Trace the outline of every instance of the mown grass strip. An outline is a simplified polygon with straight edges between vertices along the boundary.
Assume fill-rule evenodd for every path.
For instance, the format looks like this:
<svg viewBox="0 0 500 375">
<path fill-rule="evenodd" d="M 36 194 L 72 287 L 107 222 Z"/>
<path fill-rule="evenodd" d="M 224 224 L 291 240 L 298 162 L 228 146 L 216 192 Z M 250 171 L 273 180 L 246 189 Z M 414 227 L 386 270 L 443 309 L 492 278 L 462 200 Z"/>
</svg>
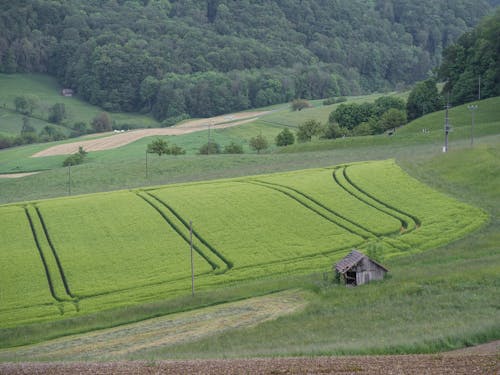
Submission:
<svg viewBox="0 0 500 375">
<path fill-rule="evenodd" d="M 57 265 L 61 279 L 63 283 L 66 293 L 72 298 L 77 298 L 72 293 L 70 289 L 69 284 L 66 277 L 59 257 L 50 236 L 44 220 L 39 208 L 39 207 L 35 206 L 35 209 L 42 227 L 43 231 L 53 255 Z"/>
<path fill-rule="evenodd" d="M 259 180 L 254 180 L 260 184 L 267 185 L 287 195 L 291 198 L 336 224 L 353 233 L 367 239 L 371 237 L 379 237 L 379 235 L 371 230 L 335 211 L 318 201 L 309 195 L 291 187 L 283 185 Z M 322 214 L 318 209 L 314 208 L 309 204 L 302 201 L 300 197 L 306 200 L 333 215 L 338 218 L 335 220 L 330 218 Z M 347 222 L 357 229 L 348 228 L 350 227 L 341 223 L 340 219 Z M 298 197 L 294 194 L 298 194 Z"/>
<path fill-rule="evenodd" d="M 419 227 L 421 224 L 421 220 L 417 217 L 416 216 L 406 212 L 385 202 L 382 201 L 359 186 L 350 179 L 347 173 L 347 168 L 349 167 L 345 167 L 343 170 L 343 174 L 347 181 L 356 189 L 367 196 L 384 206 L 401 214 L 410 217 L 414 222 L 416 227 Z"/>
<path fill-rule="evenodd" d="M 157 211 L 174 231 L 188 244 L 191 244 L 190 240 L 186 234 L 182 232 L 182 230 L 170 220 L 166 214 L 153 202 L 149 198 L 149 193 L 147 197 L 140 193 L 137 193 L 137 196 L 141 198 Z M 193 244 L 193 249 L 204 259 L 209 263 L 213 270 L 221 268 L 205 254 L 197 245 Z"/>
<path fill-rule="evenodd" d="M 227 269 L 233 268 L 233 263 L 229 260 L 214 247 L 208 242 L 193 228 L 193 235 L 204 245 L 221 260 L 226 264 Z M 190 224 L 185 220 L 169 205 L 163 200 L 153 194 L 148 192 L 147 194 L 153 198 L 161 204 L 166 208 L 184 225 L 187 230 L 190 230 Z"/>
</svg>

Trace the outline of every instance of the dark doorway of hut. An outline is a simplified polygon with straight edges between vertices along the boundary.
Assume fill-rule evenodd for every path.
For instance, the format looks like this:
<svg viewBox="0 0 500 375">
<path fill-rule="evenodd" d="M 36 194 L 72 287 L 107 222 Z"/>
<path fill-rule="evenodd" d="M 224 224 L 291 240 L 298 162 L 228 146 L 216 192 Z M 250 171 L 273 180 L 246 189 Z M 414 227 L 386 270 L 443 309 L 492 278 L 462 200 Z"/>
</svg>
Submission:
<svg viewBox="0 0 500 375">
<path fill-rule="evenodd" d="M 347 271 L 345 275 L 345 284 L 348 286 L 355 286 L 357 285 L 356 280 L 356 272 L 351 271 Z"/>
</svg>

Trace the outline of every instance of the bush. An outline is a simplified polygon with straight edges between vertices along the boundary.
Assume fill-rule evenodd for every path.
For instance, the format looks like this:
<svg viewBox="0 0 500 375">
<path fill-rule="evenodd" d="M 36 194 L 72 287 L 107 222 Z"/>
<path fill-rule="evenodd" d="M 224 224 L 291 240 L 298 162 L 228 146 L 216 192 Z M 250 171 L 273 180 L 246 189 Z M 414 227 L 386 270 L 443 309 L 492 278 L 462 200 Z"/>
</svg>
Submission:
<svg viewBox="0 0 500 375">
<path fill-rule="evenodd" d="M 275 144 L 280 147 L 289 145 L 294 144 L 295 140 L 295 136 L 294 135 L 288 128 L 284 128 L 276 137 Z"/>
<path fill-rule="evenodd" d="M 102 132 L 111 131 L 112 129 L 112 122 L 111 118 L 108 113 L 104 112 L 100 112 L 92 121 L 92 126 L 95 132 Z"/>
<path fill-rule="evenodd" d="M 168 154 L 175 155 L 179 155 L 184 154 L 187 152 L 183 148 L 175 144 L 172 144 L 168 149 Z"/>
<path fill-rule="evenodd" d="M 328 98 L 323 101 L 323 105 L 329 105 L 341 103 L 347 101 L 347 98 L 345 97 L 340 97 L 336 98 L 332 97 L 330 98 Z"/>
<path fill-rule="evenodd" d="M 321 123 L 317 120 L 311 119 L 299 125 L 297 133 L 297 138 L 299 142 L 306 142 L 311 140 L 313 136 L 320 136 L 324 133 L 324 129 Z"/>
<path fill-rule="evenodd" d="M 210 142 L 205 144 L 200 147 L 198 153 L 201 155 L 206 154 L 204 155 L 213 154 L 218 154 L 221 152 L 219 144 L 212 141 Z"/>
<path fill-rule="evenodd" d="M 65 107 L 64 103 L 57 103 L 55 104 L 49 108 L 49 112 L 48 121 L 53 123 L 60 124 L 66 117 L 67 116 Z"/>
<path fill-rule="evenodd" d="M 350 135 L 350 131 L 346 128 L 342 127 L 340 127 L 338 123 L 334 122 L 335 123 L 329 123 L 325 129 L 324 133 L 323 138 L 329 139 L 333 139 L 345 137 Z"/>
<path fill-rule="evenodd" d="M 307 100 L 303 99 L 294 99 L 292 103 L 292 110 L 295 111 L 301 111 L 302 109 L 311 107 L 311 106 Z"/>
<path fill-rule="evenodd" d="M 243 154 L 243 149 L 242 145 L 237 144 L 233 142 L 229 143 L 231 144 L 225 146 L 224 151 L 225 154 Z"/>
<path fill-rule="evenodd" d="M 166 119 L 161 122 L 161 127 L 169 127 L 174 125 L 180 122 L 190 118 L 190 116 L 189 115 L 184 113 L 185 114 L 177 115 L 179 116 L 170 117 Z"/>
<path fill-rule="evenodd" d="M 79 147 L 79 151 L 76 153 L 71 155 L 63 161 L 63 165 L 64 167 L 76 165 L 83 163 L 84 160 L 87 155 L 87 152 L 81 147 Z"/>
<path fill-rule="evenodd" d="M 147 153 L 154 153 L 160 156 L 164 154 L 168 154 L 170 150 L 168 144 L 168 142 L 162 139 L 158 138 L 157 138 L 147 145 Z"/>
<path fill-rule="evenodd" d="M 260 151 L 268 148 L 268 141 L 260 134 L 255 137 L 251 138 L 249 142 L 251 148 L 255 150 L 260 154 Z"/>
</svg>

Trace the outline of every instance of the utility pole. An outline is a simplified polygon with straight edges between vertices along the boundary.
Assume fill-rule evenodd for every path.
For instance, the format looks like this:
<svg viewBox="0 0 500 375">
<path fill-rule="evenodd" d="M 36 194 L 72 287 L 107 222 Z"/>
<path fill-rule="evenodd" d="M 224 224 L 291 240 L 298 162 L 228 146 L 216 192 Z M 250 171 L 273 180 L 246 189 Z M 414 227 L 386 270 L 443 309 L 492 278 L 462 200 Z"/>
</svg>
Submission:
<svg viewBox="0 0 500 375">
<path fill-rule="evenodd" d="M 193 249 L 193 234 L 192 221 L 190 221 L 190 245 L 191 263 L 191 267 L 192 295 L 194 298 L 194 268 Z"/>
<path fill-rule="evenodd" d="M 478 81 L 478 100 L 481 100 L 481 76 L 479 76 Z"/>
<path fill-rule="evenodd" d="M 69 164 L 68 167 L 68 195 L 71 195 L 71 164 Z"/>
<path fill-rule="evenodd" d="M 468 105 L 468 107 L 467 107 L 471 112 L 471 147 L 473 146 L 473 142 L 474 140 L 473 136 L 474 128 L 475 112 L 478 108 L 478 105 Z"/>
<path fill-rule="evenodd" d="M 208 122 L 208 131 L 207 148 L 207 155 L 211 154 L 210 153 L 210 140 L 211 142 L 210 136 L 211 124 L 212 123 Z"/>
<path fill-rule="evenodd" d="M 445 142 L 444 144 L 443 151 L 445 154 L 448 150 L 448 135 L 450 131 L 451 128 L 449 122 L 449 107 L 450 109 L 449 100 L 446 106 L 445 123 L 444 129 L 445 135 Z"/>
</svg>

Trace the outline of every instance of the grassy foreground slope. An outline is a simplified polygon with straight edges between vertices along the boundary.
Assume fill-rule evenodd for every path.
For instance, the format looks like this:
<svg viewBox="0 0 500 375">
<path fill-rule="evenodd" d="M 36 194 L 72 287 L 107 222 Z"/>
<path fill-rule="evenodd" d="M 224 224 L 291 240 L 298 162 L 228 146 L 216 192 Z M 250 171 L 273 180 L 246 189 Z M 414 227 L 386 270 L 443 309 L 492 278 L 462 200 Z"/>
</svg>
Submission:
<svg viewBox="0 0 500 375">
<path fill-rule="evenodd" d="M 484 139 L 482 145 L 436 156 L 422 155 L 402 163 L 406 171 L 433 187 L 452 195 L 461 200 L 481 207 L 490 214 L 490 222 L 478 231 L 442 247 L 408 256 L 385 259 L 384 263 L 390 270 L 390 277 L 383 282 L 356 288 L 337 287 L 319 275 L 305 279 L 289 278 L 289 284 L 296 282 L 316 293 L 308 308 L 303 312 L 255 327 L 223 333 L 197 342 L 146 349 L 128 357 L 136 359 L 161 358 L 192 358 L 314 355 L 430 353 L 479 344 L 500 338 L 499 304 L 500 298 L 500 219 L 500 142 L 486 143 Z"/>
</svg>

